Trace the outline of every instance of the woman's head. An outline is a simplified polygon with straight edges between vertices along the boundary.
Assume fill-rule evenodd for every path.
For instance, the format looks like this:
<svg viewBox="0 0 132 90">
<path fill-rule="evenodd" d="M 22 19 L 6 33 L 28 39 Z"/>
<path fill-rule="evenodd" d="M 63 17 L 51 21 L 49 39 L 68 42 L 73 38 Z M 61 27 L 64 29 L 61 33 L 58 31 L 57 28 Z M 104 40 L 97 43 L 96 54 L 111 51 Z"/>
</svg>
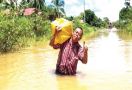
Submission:
<svg viewBox="0 0 132 90">
<path fill-rule="evenodd" d="M 82 37 L 83 33 L 83 29 L 81 27 L 77 27 L 79 28 L 76 28 L 72 35 L 72 41 L 74 42 L 78 42 Z"/>
</svg>

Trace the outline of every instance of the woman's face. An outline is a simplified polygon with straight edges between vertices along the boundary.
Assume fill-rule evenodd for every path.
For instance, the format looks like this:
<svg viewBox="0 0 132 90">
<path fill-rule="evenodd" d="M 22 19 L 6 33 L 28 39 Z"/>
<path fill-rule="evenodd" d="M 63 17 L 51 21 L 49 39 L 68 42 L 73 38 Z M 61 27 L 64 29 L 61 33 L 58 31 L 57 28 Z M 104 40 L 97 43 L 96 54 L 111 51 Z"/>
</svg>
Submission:
<svg viewBox="0 0 132 90">
<path fill-rule="evenodd" d="M 73 42 L 77 42 L 81 39 L 83 32 L 80 28 L 76 28 L 76 29 L 73 33 L 72 38 Z"/>
</svg>

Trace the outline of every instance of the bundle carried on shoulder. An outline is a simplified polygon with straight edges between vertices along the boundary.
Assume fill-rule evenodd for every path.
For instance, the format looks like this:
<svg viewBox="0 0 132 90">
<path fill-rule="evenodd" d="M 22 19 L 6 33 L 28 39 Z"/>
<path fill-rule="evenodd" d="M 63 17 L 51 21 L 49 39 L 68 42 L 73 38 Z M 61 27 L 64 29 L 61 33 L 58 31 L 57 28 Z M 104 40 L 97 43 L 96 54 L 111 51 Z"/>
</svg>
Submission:
<svg viewBox="0 0 132 90">
<path fill-rule="evenodd" d="M 54 44 L 61 44 L 67 40 L 72 36 L 73 29 L 72 22 L 67 20 L 63 18 L 59 18 L 57 19 L 51 23 L 52 36 L 53 35 L 54 35 L 56 27 L 57 26 L 61 27 L 61 31 L 56 35 Z"/>
</svg>

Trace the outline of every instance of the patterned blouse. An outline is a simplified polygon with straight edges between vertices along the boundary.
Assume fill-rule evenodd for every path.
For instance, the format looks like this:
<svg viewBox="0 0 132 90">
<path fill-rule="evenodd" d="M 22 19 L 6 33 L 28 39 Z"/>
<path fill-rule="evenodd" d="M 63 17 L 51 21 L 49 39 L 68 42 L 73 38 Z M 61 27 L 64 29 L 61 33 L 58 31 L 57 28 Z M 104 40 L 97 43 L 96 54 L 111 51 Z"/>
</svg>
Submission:
<svg viewBox="0 0 132 90">
<path fill-rule="evenodd" d="M 53 48 L 56 49 L 60 48 L 60 53 L 59 51 L 58 59 L 56 67 L 56 73 L 64 75 L 72 75 L 76 74 L 76 72 L 78 60 L 81 60 L 82 61 L 83 56 L 84 58 L 84 53 L 82 48 L 80 44 L 77 42 L 78 43 L 74 43 L 73 44 L 72 39 L 70 39 L 68 40 L 61 45 L 54 45 Z"/>
</svg>

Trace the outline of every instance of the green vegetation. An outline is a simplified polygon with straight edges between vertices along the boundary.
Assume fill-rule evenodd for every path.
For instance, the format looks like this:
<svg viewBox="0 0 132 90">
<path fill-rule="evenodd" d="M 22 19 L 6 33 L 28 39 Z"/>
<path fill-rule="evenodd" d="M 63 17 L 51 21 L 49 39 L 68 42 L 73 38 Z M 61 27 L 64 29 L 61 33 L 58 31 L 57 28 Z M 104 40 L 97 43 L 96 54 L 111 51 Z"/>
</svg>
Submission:
<svg viewBox="0 0 132 90">
<path fill-rule="evenodd" d="M 113 24 L 117 27 L 116 28 L 120 29 L 121 32 L 126 32 L 130 34 L 132 34 L 132 6 L 130 6 L 130 2 L 125 2 L 126 7 L 122 8 L 119 14 L 119 20 Z"/>
<path fill-rule="evenodd" d="M 95 15 L 93 11 L 89 10 L 87 10 L 85 11 L 86 15 L 85 20 L 86 18 L 86 22 L 83 22 L 82 19 L 84 18 L 84 14 L 82 12 L 79 16 L 75 17 L 67 17 L 65 16 L 64 5 L 64 1 L 62 0 L 52 0 L 51 5 L 47 6 L 45 3 L 45 0 L 22 0 L 22 1 L 19 5 L 16 1 L 18 0 L 11 0 L 10 3 L 6 2 L 3 0 L 1 0 L 0 7 L 0 52 L 7 52 L 17 50 L 23 47 L 31 46 L 41 41 L 44 41 L 49 40 L 51 34 L 50 25 L 51 21 L 58 17 L 62 17 L 67 19 L 73 21 L 74 30 L 77 27 L 82 27 L 84 30 L 85 35 L 89 35 L 92 31 L 93 32 L 97 31 L 98 28 L 103 27 L 107 27 L 108 25 L 108 23 L 106 19 L 102 20 Z M 35 8 L 35 12 L 33 12 L 33 14 L 26 16 L 24 16 L 24 9 L 26 9 L 27 8 Z M 43 44 L 45 43 L 43 42 L 42 42 Z"/>
<path fill-rule="evenodd" d="M 103 20 L 97 17 L 94 12 L 89 9 L 85 10 L 85 16 L 84 18 L 84 13 L 81 13 L 79 17 L 78 15 L 78 18 L 83 20 L 85 17 L 85 23 L 86 23 L 91 26 L 98 27 L 100 28 L 103 27 L 107 28 L 109 23 L 109 19 L 107 17 L 106 16 Z M 106 20 L 106 17 L 108 20 L 108 22 L 106 22 L 105 18 Z"/>
<path fill-rule="evenodd" d="M 30 16 L 32 17 L 20 16 L 15 17 L 13 16 L 5 16 L 1 14 L 0 17 L 0 32 L 1 30 L 0 35 L 0 50 L 1 52 L 5 52 L 9 51 L 13 49 L 18 49 L 18 48 L 26 46 L 32 44 L 34 40 L 36 41 L 40 39 L 41 38 L 49 39 L 50 31 L 50 22 L 49 20 L 45 20 L 40 16 Z"/>
</svg>

